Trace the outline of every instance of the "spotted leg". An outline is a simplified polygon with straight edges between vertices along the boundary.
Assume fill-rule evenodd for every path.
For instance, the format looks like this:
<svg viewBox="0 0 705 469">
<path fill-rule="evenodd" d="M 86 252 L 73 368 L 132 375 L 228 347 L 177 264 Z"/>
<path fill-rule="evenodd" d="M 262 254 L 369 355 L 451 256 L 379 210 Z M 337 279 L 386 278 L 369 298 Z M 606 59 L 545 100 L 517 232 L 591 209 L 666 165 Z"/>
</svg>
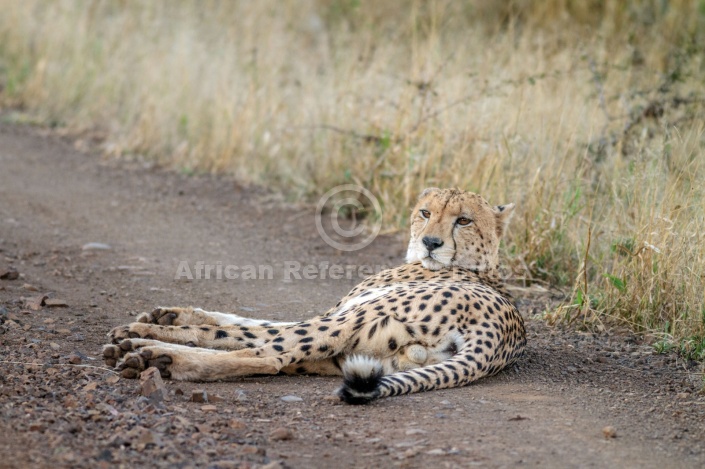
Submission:
<svg viewBox="0 0 705 469">
<path fill-rule="evenodd" d="M 137 322 L 170 326 L 203 325 L 219 326 L 224 325 L 255 326 L 282 326 L 296 324 L 293 322 L 286 322 L 263 320 L 248 318 L 231 313 L 210 312 L 199 308 L 187 307 L 157 307 L 151 312 L 142 314 L 137 318 Z"/>
</svg>

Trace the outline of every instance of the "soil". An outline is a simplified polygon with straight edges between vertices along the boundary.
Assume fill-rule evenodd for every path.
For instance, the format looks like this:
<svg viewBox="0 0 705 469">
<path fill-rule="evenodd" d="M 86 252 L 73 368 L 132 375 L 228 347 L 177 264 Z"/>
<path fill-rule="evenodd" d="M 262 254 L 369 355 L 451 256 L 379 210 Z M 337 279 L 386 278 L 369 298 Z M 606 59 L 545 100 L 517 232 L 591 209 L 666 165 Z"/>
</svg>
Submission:
<svg viewBox="0 0 705 469">
<path fill-rule="evenodd" d="M 179 175 L 141 162 L 105 160 L 96 154 L 75 149 L 83 142 L 66 140 L 42 130 L 0 124 L 0 278 L 0 379 L 0 467 L 295 467 L 705 467 L 705 400 L 697 364 L 683 362 L 675 355 L 657 355 L 640 337 L 616 330 L 598 333 L 552 328 L 534 317 L 551 299 L 519 291 L 517 303 L 528 321 L 528 352 L 517 366 L 467 387 L 385 399 L 364 407 L 346 406 L 330 398 L 340 382 L 338 378 L 272 376 L 213 383 L 165 382 L 165 399 L 142 396 L 139 380 L 124 380 L 102 363 L 100 350 L 111 327 L 132 321 L 136 313 L 158 306 L 194 306 L 270 319 L 299 320 L 324 311 L 358 282 L 360 278 L 284 280 L 282 273 L 284 263 L 389 266 L 403 262 L 404 236 L 379 236 L 371 246 L 353 253 L 335 251 L 317 235 L 312 206 L 287 204 L 263 189 L 242 186 L 224 177 Z M 175 279 L 180 261 L 243 265 L 274 265 L 273 279 Z"/>
</svg>

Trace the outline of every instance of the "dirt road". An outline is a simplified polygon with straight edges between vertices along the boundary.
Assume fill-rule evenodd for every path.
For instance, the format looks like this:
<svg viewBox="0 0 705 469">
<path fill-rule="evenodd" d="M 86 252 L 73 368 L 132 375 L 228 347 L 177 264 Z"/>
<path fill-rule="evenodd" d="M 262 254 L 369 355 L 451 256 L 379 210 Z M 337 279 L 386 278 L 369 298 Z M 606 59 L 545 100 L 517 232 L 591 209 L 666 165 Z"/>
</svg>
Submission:
<svg viewBox="0 0 705 469">
<path fill-rule="evenodd" d="M 468 387 L 382 400 L 367 407 L 346 406 L 329 399 L 340 380 L 320 377 L 258 377 L 223 383 L 165 383 L 169 394 L 163 406 L 140 396 L 139 382 L 121 379 L 104 367 L 99 355 L 107 331 L 158 305 L 195 305 L 214 310 L 235 311 L 258 318 L 302 319 L 333 306 L 359 279 L 284 279 L 285 264 L 393 265 L 402 262 L 404 247 L 400 238 L 379 237 L 371 246 L 355 253 L 340 253 L 326 245 L 315 230 L 313 208 L 286 206 L 263 191 L 239 186 L 223 178 L 182 176 L 135 163 L 104 161 L 98 156 L 76 152 L 71 143 L 33 129 L 0 125 L 0 272 L 18 271 L 19 278 L 0 281 L 0 467 L 150 467 L 429 467 L 705 467 L 705 398 L 697 392 L 702 383 L 696 368 L 670 355 L 654 355 L 651 349 L 629 334 L 594 334 L 552 329 L 529 317 L 538 300 L 518 298 L 529 329 L 528 353 L 517 367 Z M 183 260 L 193 269 L 194 263 L 273 266 L 273 279 L 174 279 Z M 210 403 L 190 402 L 191 393 L 201 388 L 209 394 Z M 82 249 L 89 243 L 106 243 L 111 249 Z M 615 439 L 602 435 L 606 425 L 616 429 Z M 44 294 L 60 306 L 40 306 Z"/>
</svg>

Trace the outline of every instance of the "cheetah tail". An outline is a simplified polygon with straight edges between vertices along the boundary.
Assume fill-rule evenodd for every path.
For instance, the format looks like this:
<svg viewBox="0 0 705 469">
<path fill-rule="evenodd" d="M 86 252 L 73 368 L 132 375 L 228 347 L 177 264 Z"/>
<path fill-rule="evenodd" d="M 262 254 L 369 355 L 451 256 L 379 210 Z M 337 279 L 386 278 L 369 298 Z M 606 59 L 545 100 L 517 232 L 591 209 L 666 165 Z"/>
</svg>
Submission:
<svg viewBox="0 0 705 469">
<path fill-rule="evenodd" d="M 379 397 L 380 393 L 379 386 L 383 373 L 383 367 L 381 362 L 376 358 L 360 355 L 356 355 L 347 359 L 343 365 L 342 369 L 344 377 L 344 381 L 342 387 L 338 389 L 337 393 L 340 398 L 347 403 L 357 405 L 366 404 Z"/>
</svg>

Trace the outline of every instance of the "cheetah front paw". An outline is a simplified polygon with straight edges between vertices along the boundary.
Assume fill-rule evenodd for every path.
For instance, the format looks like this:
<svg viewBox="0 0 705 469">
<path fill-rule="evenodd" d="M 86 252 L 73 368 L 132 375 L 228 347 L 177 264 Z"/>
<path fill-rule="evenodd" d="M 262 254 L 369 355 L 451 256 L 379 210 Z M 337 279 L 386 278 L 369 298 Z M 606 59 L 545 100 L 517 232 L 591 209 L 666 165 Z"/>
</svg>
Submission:
<svg viewBox="0 0 705 469">
<path fill-rule="evenodd" d="M 190 313 L 192 313 L 192 308 L 168 307 L 158 307 L 148 313 L 143 313 L 137 317 L 137 322 L 167 326 L 176 325 L 180 325 L 188 323 L 189 321 L 180 320 L 180 316 L 186 316 Z"/>
<path fill-rule="evenodd" d="M 107 365 L 111 367 L 115 367 L 120 359 L 128 352 L 132 350 L 133 347 L 129 340 L 124 340 L 117 344 L 107 344 L 103 346 L 102 352 L 104 361 Z"/>
<path fill-rule="evenodd" d="M 155 337 L 151 335 L 150 325 L 141 322 L 137 322 L 126 325 L 118 326 L 112 329 L 107 335 L 110 340 L 113 344 L 117 344 L 126 339 L 134 339 L 139 338 L 154 339 Z"/>
</svg>

